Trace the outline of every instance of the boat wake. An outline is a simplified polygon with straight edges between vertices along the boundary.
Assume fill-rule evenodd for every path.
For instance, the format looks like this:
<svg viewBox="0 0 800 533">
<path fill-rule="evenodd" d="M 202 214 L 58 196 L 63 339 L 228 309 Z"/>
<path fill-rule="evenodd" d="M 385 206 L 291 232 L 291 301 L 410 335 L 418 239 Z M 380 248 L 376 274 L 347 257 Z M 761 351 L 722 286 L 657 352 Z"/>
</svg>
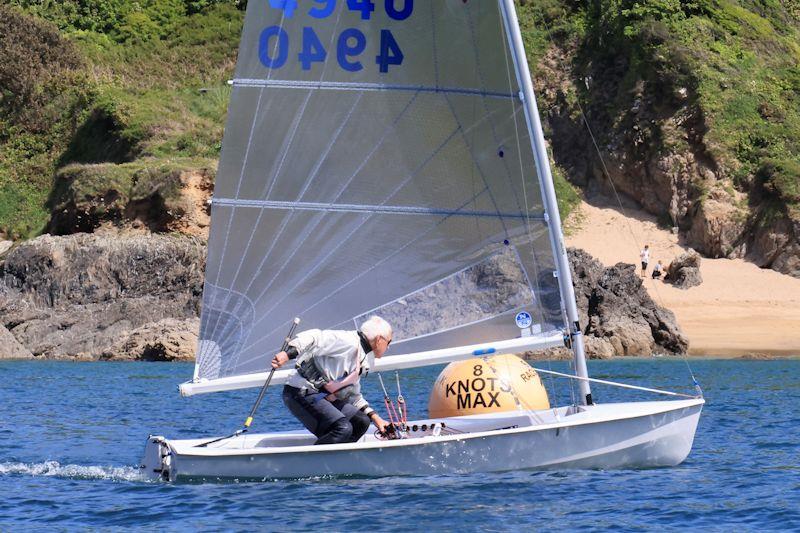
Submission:
<svg viewBox="0 0 800 533">
<path fill-rule="evenodd" d="M 113 466 L 92 466 L 68 464 L 62 465 L 56 461 L 47 461 L 40 463 L 28 463 L 8 462 L 0 463 L 0 476 L 8 476 L 17 475 L 37 477 L 51 477 L 71 479 L 98 480 L 145 482 L 149 481 L 140 473 L 139 469 L 128 466 L 117 467 Z"/>
</svg>

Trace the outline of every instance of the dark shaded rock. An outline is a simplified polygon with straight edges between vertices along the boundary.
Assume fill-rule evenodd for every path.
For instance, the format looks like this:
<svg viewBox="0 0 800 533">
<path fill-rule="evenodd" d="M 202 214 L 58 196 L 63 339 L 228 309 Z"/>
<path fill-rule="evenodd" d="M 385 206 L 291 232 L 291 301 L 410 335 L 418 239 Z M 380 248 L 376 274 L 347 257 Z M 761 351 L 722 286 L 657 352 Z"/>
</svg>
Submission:
<svg viewBox="0 0 800 533">
<path fill-rule="evenodd" d="M 745 217 L 734 201 L 722 194 L 697 203 L 694 212 L 691 228 L 686 235 L 687 240 L 690 244 L 703 252 L 706 256 L 715 258 L 740 256 L 740 244 L 746 229 Z"/>
<path fill-rule="evenodd" d="M 587 341 L 587 352 L 592 357 L 607 357 L 611 355 L 650 355 L 655 352 L 682 354 L 688 350 L 688 342 L 681 332 L 673 313 L 657 305 L 645 290 L 634 265 L 621 263 L 607 269 L 590 255 L 582 250 L 570 248 L 568 252 L 573 272 L 573 279 L 581 322 Z"/>
<path fill-rule="evenodd" d="M 800 278 L 800 221 L 793 221 L 786 217 L 759 223 L 755 231 L 753 244 L 748 251 L 747 257 L 762 268 L 771 268 L 794 277 Z"/>
<path fill-rule="evenodd" d="M 196 297 L 201 294 L 205 256 L 205 244 L 198 239 L 160 235 L 147 235 L 124 237 L 107 237 L 91 234 L 77 234 L 66 237 L 43 236 L 18 246 L 6 256 L 0 276 L 2 282 L 12 289 L 17 289 L 35 304 L 53 307 L 64 305 L 82 305 L 107 302 L 121 298 L 161 296 L 178 291 L 187 291 Z"/>
<path fill-rule="evenodd" d="M 702 284 L 702 277 L 700 271 L 700 267 L 701 259 L 698 253 L 694 251 L 690 251 L 683 254 L 671 262 L 667 269 L 667 280 L 678 288 L 686 289 Z"/>
<path fill-rule="evenodd" d="M 35 355 L 50 358 L 96 358 L 126 338 L 136 329 L 166 319 L 196 319 L 199 313 L 206 249 L 203 240 L 188 237 L 157 235 L 121 237 L 80 234 L 66 237 L 43 236 L 18 246 L 9 253 L 0 268 L 0 323 L 10 330 L 16 339 Z"/>
</svg>

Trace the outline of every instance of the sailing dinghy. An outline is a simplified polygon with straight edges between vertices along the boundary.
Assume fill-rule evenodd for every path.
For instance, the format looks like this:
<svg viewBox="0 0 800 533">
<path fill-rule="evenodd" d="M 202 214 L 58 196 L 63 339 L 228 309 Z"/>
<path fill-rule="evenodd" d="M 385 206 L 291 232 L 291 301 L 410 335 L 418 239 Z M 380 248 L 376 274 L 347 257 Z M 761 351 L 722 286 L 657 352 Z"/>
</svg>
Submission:
<svg viewBox="0 0 800 533">
<path fill-rule="evenodd" d="M 232 438 L 179 440 L 150 436 L 141 467 L 145 475 L 167 479 L 265 479 L 333 475 L 378 476 L 497 471 L 525 468 L 634 468 L 678 465 L 689 455 L 704 399 L 687 395 L 678 400 L 599 404 L 592 399 L 583 341 L 548 158 L 513 0 L 251 0 L 248 4 L 214 196 L 198 355 L 193 379 L 179 387 L 184 396 L 264 386 L 271 359 L 296 315 L 310 328 L 355 329 L 370 314 L 381 315 L 394 325 L 393 355 L 378 360 L 372 372 L 439 364 L 493 354 L 518 353 L 568 344 L 574 352 L 574 372 L 580 391 L 573 404 L 535 412 L 521 406 L 517 411 L 408 422 L 418 428 L 393 441 L 369 433 L 356 443 L 313 446 L 315 437 L 306 431 L 237 435 Z M 482 265 L 498 258 L 511 259 L 519 270 L 521 282 L 504 285 L 504 290 L 479 290 L 465 281 Z M 278 370 L 270 385 L 284 384 L 288 370 Z"/>
</svg>

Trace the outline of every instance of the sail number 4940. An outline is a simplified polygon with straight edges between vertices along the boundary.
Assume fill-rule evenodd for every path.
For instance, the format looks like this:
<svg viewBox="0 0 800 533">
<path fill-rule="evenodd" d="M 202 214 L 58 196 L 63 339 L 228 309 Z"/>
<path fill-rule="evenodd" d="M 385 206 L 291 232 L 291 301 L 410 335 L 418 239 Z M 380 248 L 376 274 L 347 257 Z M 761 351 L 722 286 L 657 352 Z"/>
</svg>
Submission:
<svg viewBox="0 0 800 533">
<path fill-rule="evenodd" d="M 414 0 L 384 0 L 385 11 L 390 18 L 400 21 L 407 19 L 413 13 L 414 5 Z M 311 0 L 308 4 L 314 4 L 308 13 L 313 17 L 322 19 L 331 15 L 336 9 L 337 0 Z M 350 11 L 359 12 L 362 20 L 369 20 L 376 8 L 374 0 L 343 0 Z M 283 10 L 285 18 L 292 18 L 298 7 L 298 0 L 269 0 L 270 8 Z"/>
<path fill-rule="evenodd" d="M 292 45 L 289 34 L 282 26 L 275 25 L 265 28 L 261 33 L 259 39 L 259 59 L 264 66 L 271 69 L 278 69 L 284 66 L 289 59 Z M 344 71 L 357 72 L 364 69 L 361 56 L 367 47 L 367 36 L 358 28 L 346 28 L 336 38 L 336 57 L 339 65 Z M 310 71 L 315 63 L 324 63 L 328 56 L 328 51 L 312 26 L 303 27 L 297 54 L 297 58 L 303 70 Z M 374 59 L 381 73 L 387 73 L 391 66 L 403 64 L 404 55 L 392 32 L 383 28 L 380 32 L 379 54 Z M 385 0 L 386 15 L 395 20 L 405 20 L 413 13 L 413 0 Z M 332 14 L 335 9 L 337 0 L 314 0 L 309 15 L 315 18 L 326 18 Z M 352 11 L 360 12 L 361 19 L 369 20 L 376 6 L 371 0 L 346 0 L 348 8 Z M 285 17 L 291 18 L 297 8 L 297 0 L 270 0 L 271 7 L 284 10 Z"/>
<path fill-rule="evenodd" d="M 286 30 L 278 26 L 270 26 L 261 33 L 259 43 L 259 59 L 264 66 L 271 69 L 278 69 L 286 65 L 290 52 L 290 39 Z M 363 32 L 355 28 L 347 28 L 339 34 L 336 46 L 336 55 L 339 66 L 346 71 L 355 72 L 361 71 L 364 67 L 360 59 L 367 46 L 367 39 Z M 303 70 L 311 70 L 314 63 L 324 63 L 329 55 L 324 45 L 312 27 L 303 27 L 300 50 L 297 56 Z M 374 59 L 381 73 L 387 73 L 391 65 L 401 65 L 405 56 L 390 30 L 382 29 L 379 53 Z"/>
</svg>

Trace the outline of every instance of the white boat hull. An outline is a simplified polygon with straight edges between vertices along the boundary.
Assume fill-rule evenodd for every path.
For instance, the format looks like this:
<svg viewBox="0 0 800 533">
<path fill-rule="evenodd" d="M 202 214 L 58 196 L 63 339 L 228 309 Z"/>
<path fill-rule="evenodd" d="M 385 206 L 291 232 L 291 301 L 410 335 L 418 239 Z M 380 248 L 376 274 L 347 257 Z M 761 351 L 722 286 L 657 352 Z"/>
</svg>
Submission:
<svg viewBox="0 0 800 533">
<path fill-rule="evenodd" d="M 643 402 L 596 405 L 574 412 L 569 408 L 537 412 L 530 416 L 526 413 L 511 413 L 444 419 L 447 428 L 461 427 L 470 432 L 387 441 L 377 440 L 371 434 L 356 443 L 319 446 L 312 446 L 313 436 L 304 432 L 252 435 L 244 435 L 206 447 L 196 446 L 210 439 L 168 440 L 161 437 L 149 437 L 141 469 L 148 475 L 173 481 L 182 479 L 221 480 L 256 480 L 329 476 L 382 476 L 496 472 L 525 469 L 600 469 L 665 467 L 679 465 L 689 455 L 704 401 L 699 399 L 677 401 Z"/>
</svg>

